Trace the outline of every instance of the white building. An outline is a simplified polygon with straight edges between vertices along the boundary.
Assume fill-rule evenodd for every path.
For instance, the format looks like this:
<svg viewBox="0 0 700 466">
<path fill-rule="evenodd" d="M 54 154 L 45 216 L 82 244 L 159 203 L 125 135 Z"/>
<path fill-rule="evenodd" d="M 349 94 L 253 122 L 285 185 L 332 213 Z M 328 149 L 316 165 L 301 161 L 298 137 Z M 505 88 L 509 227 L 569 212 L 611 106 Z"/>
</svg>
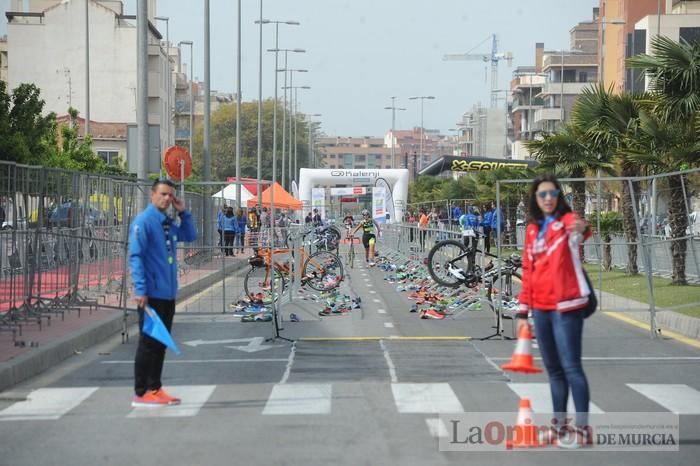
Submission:
<svg viewBox="0 0 700 466">
<path fill-rule="evenodd" d="M 76 108 L 82 117 L 86 117 L 85 0 L 29 0 L 27 11 L 22 11 L 25 1 L 13 0 L 10 11 L 6 13 L 8 24 L 7 32 L 8 88 L 13 89 L 21 83 L 35 83 L 41 90 L 41 96 L 45 102 L 45 113 L 54 112 L 58 115 L 65 115 L 69 106 Z M 129 124 L 136 123 L 137 59 L 136 16 L 123 15 L 123 2 L 112 0 L 89 0 L 90 46 L 90 121 Z M 149 25 L 149 55 L 148 59 L 149 77 L 149 124 L 160 126 L 160 152 L 174 142 L 174 130 L 169 130 L 168 101 L 174 102 L 174 97 L 168 98 L 167 79 L 173 66 L 169 65 L 165 44 L 161 45 L 162 36 L 151 21 Z M 155 0 L 151 0 L 149 14 L 152 19 L 155 14 Z M 119 150 L 121 158 L 126 158 L 126 140 Z M 175 84 L 169 87 L 174 95 Z"/>
<path fill-rule="evenodd" d="M 666 14 L 661 15 L 660 22 L 658 15 L 649 15 L 643 18 L 635 24 L 635 30 L 631 37 L 632 41 L 628 50 L 628 56 L 643 53 L 652 54 L 651 41 L 658 34 L 668 37 L 676 41 L 683 39 L 689 42 L 700 40 L 700 0 L 666 0 L 665 9 Z M 642 81 L 640 73 L 636 72 L 633 77 L 632 89 L 637 90 L 648 89 L 649 79 Z"/>
</svg>

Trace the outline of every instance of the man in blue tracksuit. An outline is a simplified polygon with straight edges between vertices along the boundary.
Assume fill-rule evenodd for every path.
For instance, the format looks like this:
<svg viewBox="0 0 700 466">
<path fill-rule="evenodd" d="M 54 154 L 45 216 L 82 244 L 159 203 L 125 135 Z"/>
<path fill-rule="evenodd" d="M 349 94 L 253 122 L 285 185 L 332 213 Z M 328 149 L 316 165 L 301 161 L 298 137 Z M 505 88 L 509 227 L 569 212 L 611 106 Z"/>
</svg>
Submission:
<svg viewBox="0 0 700 466">
<path fill-rule="evenodd" d="M 477 216 L 472 207 L 469 207 L 466 214 L 461 215 L 459 219 L 459 223 L 461 227 L 463 239 L 465 246 L 471 250 L 471 252 L 468 257 L 468 270 L 473 272 L 475 263 L 476 251 L 478 243 L 478 228 L 479 224 Z"/>
<path fill-rule="evenodd" d="M 483 207 L 483 212 L 481 224 L 484 236 L 484 250 L 486 253 L 490 253 L 491 239 L 491 230 L 492 216 L 493 214 L 491 204 L 485 204 Z"/>
<path fill-rule="evenodd" d="M 135 358 L 135 395 L 132 406 L 145 406 L 179 404 L 180 400 L 170 395 L 162 388 L 161 377 L 166 347 L 158 341 L 143 333 L 144 309 L 147 305 L 154 309 L 170 332 L 175 311 L 175 300 L 178 288 L 178 276 L 176 246 L 178 241 L 194 241 L 197 235 L 190 212 L 185 209 L 184 202 L 175 196 L 174 184 L 168 180 L 161 179 L 153 183 L 151 190 L 151 204 L 133 220 L 129 231 L 128 259 L 131 270 L 136 302 L 139 314 L 139 327 L 141 331 Z M 165 213 L 171 205 L 177 210 L 180 221 L 178 223 Z"/>
<path fill-rule="evenodd" d="M 500 235 L 502 235 L 505 230 L 505 220 L 501 209 L 496 209 L 494 205 L 492 205 L 491 228 L 492 234 L 495 241 L 500 241 Z"/>
</svg>

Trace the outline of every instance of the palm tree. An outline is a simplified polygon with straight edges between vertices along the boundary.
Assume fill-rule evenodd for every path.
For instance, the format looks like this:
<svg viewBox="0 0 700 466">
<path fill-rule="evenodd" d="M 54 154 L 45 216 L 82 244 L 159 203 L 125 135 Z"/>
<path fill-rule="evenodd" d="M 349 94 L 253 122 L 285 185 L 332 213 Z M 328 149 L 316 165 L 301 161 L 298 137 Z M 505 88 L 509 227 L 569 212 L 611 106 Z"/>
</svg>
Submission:
<svg viewBox="0 0 700 466">
<path fill-rule="evenodd" d="M 640 100 L 648 99 L 648 95 L 627 93 L 613 94 L 613 86 L 607 89 L 600 85 L 595 87 L 585 89 L 575 104 L 572 114 L 572 124 L 581 130 L 590 148 L 605 160 L 617 159 L 620 175 L 624 177 L 638 177 L 641 173 L 641 168 L 637 162 L 625 156 L 626 141 L 637 132 Z M 628 183 L 623 182 L 621 187 L 622 195 L 622 207 L 624 231 L 628 250 L 627 273 L 638 274 L 637 253 L 637 234 L 633 199 L 639 199 L 639 182 Z M 608 166 L 608 171 L 612 171 L 612 166 Z"/>
<path fill-rule="evenodd" d="M 643 70 L 650 79 L 650 89 L 653 99 L 643 103 L 639 118 L 640 126 L 640 137 L 631 139 L 629 154 L 632 159 L 643 164 L 656 173 L 675 171 L 680 167 L 691 167 L 700 165 L 700 146 L 698 136 L 700 132 L 700 40 L 689 43 L 685 41 L 677 42 L 661 35 L 652 40 L 652 55 L 642 54 L 627 60 L 629 66 Z M 684 175 L 668 177 L 671 196 L 669 207 L 669 216 L 673 238 L 671 248 L 673 263 L 672 284 L 687 285 L 685 273 L 685 258 L 687 243 L 685 236 L 688 220 L 683 193 Z"/>
<path fill-rule="evenodd" d="M 539 161 L 539 168 L 553 172 L 558 176 L 570 178 L 584 178 L 588 172 L 595 171 L 599 168 L 607 170 L 610 166 L 608 159 L 600 157 L 595 148 L 587 139 L 584 131 L 572 121 L 572 124 L 564 125 L 558 133 L 544 134 L 542 139 L 525 141 L 525 146 Z M 585 217 L 585 208 L 586 186 L 584 181 L 571 182 L 572 192 L 572 209 L 583 218 Z"/>
</svg>

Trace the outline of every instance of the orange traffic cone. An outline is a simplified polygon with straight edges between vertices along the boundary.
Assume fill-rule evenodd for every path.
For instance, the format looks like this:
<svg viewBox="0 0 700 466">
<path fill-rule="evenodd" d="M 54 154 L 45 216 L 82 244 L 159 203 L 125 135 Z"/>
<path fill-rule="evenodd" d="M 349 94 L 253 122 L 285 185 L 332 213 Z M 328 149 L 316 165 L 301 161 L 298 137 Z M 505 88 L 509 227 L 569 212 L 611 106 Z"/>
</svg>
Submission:
<svg viewBox="0 0 700 466">
<path fill-rule="evenodd" d="M 516 425 L 513 431 L 514 438 L 507 439 L 506 446 L 508 449 L 517 448 L 526 448 L 543 447 L 547 445 L 539 441 L 539 434 L 537 426 L 533 424 L 531 404 L 529 398 L 522 398 L 520 402 Z"/>
<path fill-rule="evenodd" d="M 518 339 L 515 350 L 512 356 L 511 362 L 501 365 L 502 370 L 529 373 L 541 373 L 542 369 L 535 367 L 534 364 L 531 348 L 532 334 L 529 324 L 522 326 L 518 333 Z"/>
</svg>

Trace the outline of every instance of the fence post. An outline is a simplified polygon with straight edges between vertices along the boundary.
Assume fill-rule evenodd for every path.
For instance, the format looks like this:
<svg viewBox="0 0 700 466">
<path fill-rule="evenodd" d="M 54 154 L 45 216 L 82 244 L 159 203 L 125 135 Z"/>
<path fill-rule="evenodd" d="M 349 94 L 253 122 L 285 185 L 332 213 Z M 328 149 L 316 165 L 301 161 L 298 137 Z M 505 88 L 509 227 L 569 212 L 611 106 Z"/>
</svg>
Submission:
<svg viewBox="0 0 700 466">
<path fill-rule="evenodd" d="M 696 233 L 694 230 L 693 225 L 690 225 L 690 238 L 689 240 L 691 252 L 692 252 L 697 274 L 700 278 L 700 269 L 698 265 L 698 261 L 697 254 L 694 247 L 693 242 Z M 690 215 L 687 194 L 684 177 L 683 175 L 679 175 L 680 177 L 681 183 L 686 209 L 686 217 Z M 686 277 L 688 275 L 686 266 Z"/>
<path fill-rule="evenodd" d="M 652 267 L 650 253 L 644 240 L 642 235 L 639 218 L 636 198 L 632 179 L 628 179 L 630 193 L 635 219 L 635 224 L 645 264 L 646 274 L 648 285 L 649 301 L 650 323 L 650 333 L 652 339 L 656 338 L 657 329 L 655 321 L 655 303 L 653 289 Z"/>
</svg>

